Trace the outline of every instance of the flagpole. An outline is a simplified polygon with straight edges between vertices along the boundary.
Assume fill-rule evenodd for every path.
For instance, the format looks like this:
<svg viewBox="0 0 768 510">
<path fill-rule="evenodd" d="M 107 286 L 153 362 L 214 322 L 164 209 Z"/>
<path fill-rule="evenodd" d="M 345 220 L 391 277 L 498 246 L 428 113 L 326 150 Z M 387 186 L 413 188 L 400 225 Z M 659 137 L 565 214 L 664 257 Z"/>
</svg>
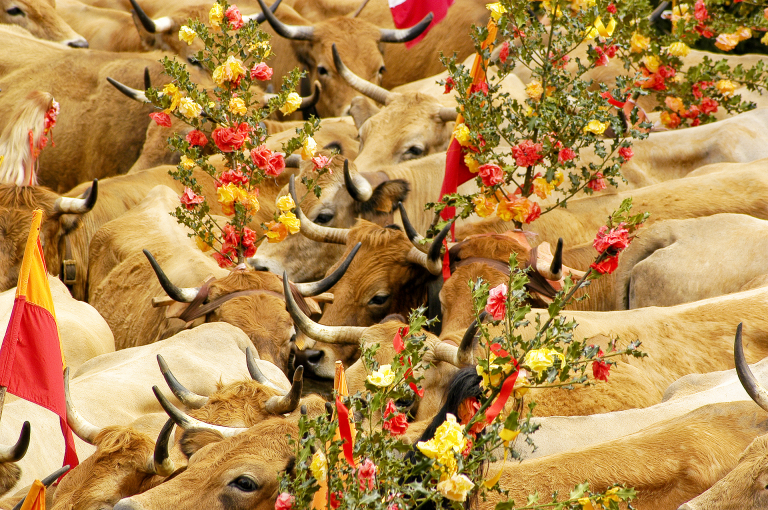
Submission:
<svg viewBox="0 0 768 510">
<path fill-rule="evenodd" d="M 1 418 L 4 405 L 4 401 L 6 393 L 7 387 L 8 386 L 0 386 L 0 420 Z"/>
</svg>

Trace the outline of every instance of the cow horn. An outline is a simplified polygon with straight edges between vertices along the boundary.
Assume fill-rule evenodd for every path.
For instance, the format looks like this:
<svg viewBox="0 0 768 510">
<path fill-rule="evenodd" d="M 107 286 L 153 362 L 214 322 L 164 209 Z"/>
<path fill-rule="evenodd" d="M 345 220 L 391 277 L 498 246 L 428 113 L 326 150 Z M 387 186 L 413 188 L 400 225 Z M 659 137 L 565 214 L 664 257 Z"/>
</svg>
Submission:
<svg viewBox="0 0 768 510">
<path fill-rule="evenodd" d="M 438 340 L 432 349 L 434 360 L 445 362 L 457 367 L 461 366 L 458 355 L 458 347 L 451 343 Z"/>
<path fill-rule="evenodd" d="M 414 245 L 409 252 L 406 257 L 408 261 L 418 264 L 424 267 L 432 274 L 436 276 L 442 274 L 442 259 L 441 254 L 442 244 L 452 225 L 450 221 L 438 234 L 433 240 L 427 253 L 424 253 L 421 249 Z"/>
<path fill-rule="evenodd" d="M 344 159 L 344 181 L 348 192 L 356 202 L 367 202 L 372 197 L 373 191 L 369 182 L 361 175 L 357 171 L 353 177 L 349 169 L 348 159 Z"/>
<path fill-rule="evenodd" d="M 47 488 L 51 486 L 51 485 L 63 475 L 70 470 L 70 465 L 65 465 L 47 476 L 40 482 Z M 25 495 L 13 508 L 12 510 L 20 510 L 27 499 Z"/>
<path fill-rule="evenodd" d="M 751 398 L 763 409 L 768 411 L 768 392 L 756 379 L 749 367 L 744 357 L 742 341 L 742 323 L 738 324 L 734 345 L 734 358 L 737 375 L 742 385 Z"/>
<path fill-rule="evenodd" d="M 411 223 L 404 206 L 402 202 L 398 202 L 398 208 L 401 216 L 401 220 L 407 236 L 413 245 L 426 253 L 426 245 L 423 243 L 424 239 L 416 230 Z"/>
<path fill-rule="evenodd" d="M 393 98 L 395 94 L 356 75 L 345 66 L 341 59 L 335 44 L 332 44 L 332 51 L 334 62 L 337 71 L 347 83 L 351 87 L 361 93 L 379 103 L 386 104 Z"/>
<path fill-rule="evenodd" d="M 474 343 L 478 332 L 479 326 L 478 320 L 475 318 L 466 331 L 458 348 L 457 359 L 459 363 L 459 367 L 474 365 Z M 481 323 L 488 314 L 488 313 L 484 311 L 479 315 Z"/>
<path fill-rule="evenodd" d="M 263 13 L 257 13 L 255 14 L 243 16 L 243 21 L 247 23 L 252 20 L 255 20 L 258 25 L 262 23 L 267 19 Z M 277 0 L 268 8 L 273 14 L 277 9 L 283 0 Z"/>
<path fill-rule="evenodd" d="M 219 433 L 226 437 L 232 437 L 249 429 L 238 427 L 227 427 L 205 423 L 190 416 L 175 407 L 162 393 L 157 386 L 153 386 L 152 389 L 157 399 L 164 410 L 177 425 L 185 430 L 190 429 L 201 429 L 214 431 Z"/>
<path fill-rule="evenodd" d="M 138 4 L 136 0 L 129 0 L 138 18 L 145 30 L 150 33 L 156 33 L 158 29 L 155 24 L 155 23 Z"/>
<path fill-rule="evenodd" d="M 0 447 L 0 463 L 13 462 L 21 460 L 26 453 L 30 443 L 31 433 L 31 427 L 30 422 L 25 421 L 22 426 L 19 438 L 16 444 L 12 446 L 6 446 Z"/>
<path fill-rule="evenodd" d="M 314 27 L 310 26 L 297 26 L 287 25 L 278 20 L 272 12 L 267 7 L 263 0 L 257 0 L 265 16 L 266 20 L 279 35 L 285 38 L 295 40 L 313 40 Z"/>
<path fill-rule="evenodd" d="M 558 281 L 563 277 L 563 266 L 562 262 L 563 252 L 563 239 L 559 238 L 553 258 L 550 266 L 548 269 L 538 268 L 537 269 L 540 274 L 549 280 Z"/>
<path fill-rule="evenodd" d="M 368 4 L 369 0 L 362 0 L 361 4 L 357 9 L 350 17 L 354 18 L 358 17 L 367 4 Z"/>
<path fill-rule="evenodd" d="M 157 358 L 161 373 L 172 392 L 177 399 L 188 408 L 193 409 L 199 409 L 208 402 L 209 398 L 205 396 L 199 395 L 189 390 L 182 385 L 173 374 L 162 356 L 158 353 Z"/>
<path fill-rule="evenodd" d="M 145 91 L 152 87 L 150 72 L 148 67 L 145 67 L 144 72 L 144 87 Z"/>
<path fill-rule="evenodd" d="M 67 415 L 67 423 L 74 433 L 82 440 L 92 445 L 95 445 L 95 438 L 102 430 L 84 419 L 74 407 L 72 403 L 69 387 L 69 366 L 64 371 L 64 376 L 65 396 Z"/>
<path fill-rule="evenodd" d="M 271 388 L 279 392 L 284 396 L 287 392 L 282 388 L 281 388 L 274 383 L 262 373 L 253 355 L 251 347 L 250 346 L 246 348 L 246 361 L 248 370 L 250 375 L 253 380 L 263 385 Z"/>
<path fill-rule="evenodd" d="M 287 394 L 280 396 L 274 396 L 269 398 L 265 405 L 266 411 L 272 414 L 283 414 L 292 412 L 299 406 L 303 385 L 303 376 L 304 366 L 299 366 L 294 372 L 293 379 L 293 383 L 290 390 Z"/>
<path fill-rule="evenodd" d="M 171 439 L 171 434 L 175 424 L 173 420 L 169 418 L 161 430 L 156 441 L 153 455 L 148 459 L 146 471 L 147 473 L 166 477 L 172 474 L 175 470 L 175 466 L 170 457 L 170 451 L 172 446 Z"/>
<path fill-rule="evenodd" d="M 439 112 L 440 119 L 444 122 L 451 122 L 456 121 L 458 115 L 455 108 L 442 107 Z"/>
<path fill-rule="evenodd" d="M 648 17 L 649 21 L 652 25 L 656 23 L 661 17 L 663 13 L 669 5 L 669 1 L 663 1 L 659 5 Z"/>
<path fill-rule="evenodd" d="M 300 283 L 294 283 L 293 285 L 298 291 L 300 295 L 307 297 L 316 296 L 330 290 L 343 276 L 363 243 L 358 242 L 353 248 L 350 253 L 342 263 L 332 273 L 321 280 L 316 282 Z"/>
<path fill-rule="evenodd" d="M 295 176 L 291 174 L 289 182 L 289 191 L 295 204 L 297 204 L 295 208 L 296 216 L 300 221 L 300 232 L 306 237 L 317 242 L 333 243 L 338 244 L 346 244 L 350 229 L 340 228 L 334 228 L 317 225 L 311 221 L 303 214 L 296 196 L 295 183 Z"/>
<path fill-rule="evenodd" d="M 158 279 L 161 286 L 168 296 L 179 302 L 189 303 L 193 301 L 199 292 L 199 288 L 182 288 L 174 285 L 165 274 L 160 266 L 152 255 L 148 250 L 144 249 L 143 252 L 149 261 Z"/>
<path fill-rule="evenodd" d="M 61 197 L 57 198 L 54 204 L 54 211 L 61 213 L 78 214 L 86 213 L 93 209 L 98 197 L 98 179 L 94 179 L 92 185 L 83 194 L 81 198 Z"/>
<path fill-rule="evenodd" d="M 423 33 L 431 23 L 434 17 L 433 13 L 430 12 L 417 24 L 407 29 L 380 29 L 380 41 L 390 43 L 403 43 L 411 41 Z"/>
<path fill-rule="evenodd" d="M 314 340 L 330 344 L 341 344 L 352 345 L 359 344 L 360 336 L 364 333 L 367 328 L 363 327 L 339 326 L 327 326 L 316 323 L 306 316 L 299 308 L 290 292 L 287 275 L 284 271 L 283 280 L 286 308 L 294 323 L 299 329 L 303 333 Z"/>
<path fill-rule="evenodd" d="M 149 103 L 144 91 L 137 90 L 127 86 L 118 81 L 111 78 L 112 77 L 106 77 L 107 81 L 112 85 L 119 91 L 131 99 L 140 102 L 145 103 Z M 145 73 L 145 80 L 147 75 Z"/>
</svg>

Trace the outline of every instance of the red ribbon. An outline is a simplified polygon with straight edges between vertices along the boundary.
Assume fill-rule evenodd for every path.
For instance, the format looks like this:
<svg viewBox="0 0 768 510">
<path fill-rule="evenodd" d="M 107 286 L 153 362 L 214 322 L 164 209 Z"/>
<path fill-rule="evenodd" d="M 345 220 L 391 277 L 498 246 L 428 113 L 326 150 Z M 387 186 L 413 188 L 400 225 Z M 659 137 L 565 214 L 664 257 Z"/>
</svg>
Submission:
<svg viewBox="0 0 768 510">
<path fill-rule="evenodd" d="M 409 327 L 407 326 L 398 330 L 393 340 L 393 346 L 396 352 L 397 353 L 401 353 L 405 347 L 403 337 L 407 335 L 409 331 Z M 421 389 L 414 383 L 410 381 L 409 386 L 419 397 L 424 397 L 424 389 Z M 407 379 L 412 376 L 413 372 L 411 367 L 413 362 L 409 356 L 407 362 L 409 367 L 403 376 Z M 401 364 L 405 362 L 401 355 L 400 360 Z"/>
<path fill-rule="evenodd" d="M 512 393 L 519 373 L 517 360 L 512 360 L 515 366 L 515 371 L 507 377 L 503 384 L 500 392 L 493 404 L 488 409 L 486 412 L 486 423 L 491 424 L 502 411 Z"/>
<path fill-rule="evenodd" d="M 353 449 L 350 424 L 349 421 L 349 411 L 342 402 L 340 396 L 337 396 L 336 400 L 336 404 L 339 426 L 340 435 L 343 440 L 342 446 L 344 455 L 350 466 L 354 468 L 355 466 L 353 455 Z"/>
</svg>

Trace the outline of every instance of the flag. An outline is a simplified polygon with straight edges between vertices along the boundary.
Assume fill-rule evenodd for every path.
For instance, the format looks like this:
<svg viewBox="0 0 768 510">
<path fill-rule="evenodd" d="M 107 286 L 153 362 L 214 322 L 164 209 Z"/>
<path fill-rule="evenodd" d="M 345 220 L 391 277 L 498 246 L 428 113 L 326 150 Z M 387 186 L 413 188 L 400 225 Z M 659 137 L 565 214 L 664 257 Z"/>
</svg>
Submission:
<svg viewBox="0 0 768 510">
<path fill-rule="evenodd" d="M 448 9 L 454 2 L 454 0 L 388 0 L 394 23 L 397 29 L 409 28 L 415 25 L 421 21 L 431 12 L 434 17 L 431 23 L 423 33 L 414 39 L 405 43 L 406 48 L 410 48 L 423 39 L 430 30 L 446 16 Z"/>
<path fill-rule="evenodd" d="M 22 505 L 20 510 L 45 510 L 46 506 L 45 502 L 46 498 L 46 486 L 40 481 L 35 479 Z"/>
<path fill-rule="evenodd" d="M 58 415 L 65 442 L 65 452 L 63 464 L 75 467 L 78 463 L 73 436 L 66 420 L 66 408 L 63 375 L 65 364 L 41 245 L 39 235 L 43 212 L 39 209 L 34 211 L 18 282 L 14 304 L 9 324 L 0 351 L 0 386 L 5 387 L 10 393 L 46 408 Z"/>
</svg>

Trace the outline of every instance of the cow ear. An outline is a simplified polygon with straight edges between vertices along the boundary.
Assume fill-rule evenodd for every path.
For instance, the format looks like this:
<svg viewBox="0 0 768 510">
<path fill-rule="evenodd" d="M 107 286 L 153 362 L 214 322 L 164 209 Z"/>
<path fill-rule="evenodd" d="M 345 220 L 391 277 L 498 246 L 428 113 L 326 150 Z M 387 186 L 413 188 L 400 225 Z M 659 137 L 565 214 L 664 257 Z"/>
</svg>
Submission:
<svg viewBox="0 0 768 510">
<path fill-rule="evenodd" d="M 405 201 L 410 190 L 409 182 L 401 179 L 395 179 L 393 180 L 385 181 L 374 188 L 371 198 L 367 201 L 363 203 L 358 203 L 360 208 L 361 217 L 375 223 L 381 224 L 382 215 L 388 219 L 384 221 L 391 221 L 391 215 L 397 207 L 397 203 Z"/>
<path fill-rule="evenodd" d="M 361 96 L 355 96 L 351 101 L 350 109 L 349 112 L 353 119 L 358 130 L 359 130 L 366 120 L 380 111 L 371 101 Z"/>
<path fill-rule="evenodd" d="M 181 450 L 188 459 L 195 453 L 207 445 L 216 443 L 224 439 L 224 437 L 220 432 L 211 430 L 199 429 L 189 429 L 184 432 L 179 442 Z"/>
</svg>

